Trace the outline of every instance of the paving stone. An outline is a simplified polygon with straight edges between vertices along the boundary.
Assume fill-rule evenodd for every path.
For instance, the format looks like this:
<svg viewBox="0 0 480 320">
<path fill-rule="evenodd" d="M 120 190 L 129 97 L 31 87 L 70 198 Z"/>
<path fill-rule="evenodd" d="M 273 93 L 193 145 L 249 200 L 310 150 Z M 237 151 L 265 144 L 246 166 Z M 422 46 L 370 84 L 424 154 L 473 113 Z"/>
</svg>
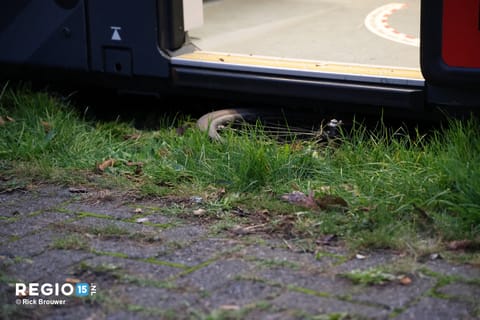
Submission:
<svg viewBox="0 0 480 320">
<path fill-rule="evenodd" d="M 25 282 L 35 282 L 43 279 L 46 282 L 64 281 L 65 278 L 72 275 L 71 270 L 69 273 L 69 267 L 83 260 L 92 256 L 92 254 L 76 251 L 52 250 L 32 258 L 30 261 L 24 261 L 8 267 L 11 275 Z"/>
<path fill-rule="evenodd" d="M 0 194 L 0 207 L 3 207 L 0 211 L 0 216 L 7 217 L 24 216 L 34 212 L 43 211 L 54 208 L 60 204 L 72 198 L 71 194 L 69 194 L 68 190 L 64 188 L 53 186 L 41 186 L 35 189 L 25 192 L 21 191 L 17 191 L 9 193 L 4 193 Z"/>
<path fill-rule="evenodd" d="M 3 233 L 12 236 L 22 237 L 32 232 L 46 227 L 50 224 L 56 222 L 62 222 L 72 217 L 71 215 L 63 213 L 58 213 L 49 212 L 41 214 L 32 216 L 25 217 L 18 220 L 14 222 L 7 224 L 0 223 L 1 228 Z"/>
<path fill-rule="evenodd" d="M 167 310 L 184 310 L 190 307 L 196 307 L 199 303 L 199 297 L 196 293 L 188 292 L 180 292 L 163 288 L 149 287 L 141 287 L 133 285 L 117 285 L 110 291 L 115 297 L 126 304 L 131 304 L 141 306 L 145 308 L 155 308 L 159 312 Z"/>
<path fill-rule="evenodd" d="M 198 241 L 179 249 L 167 250 L 164 255 L 159 255 L 158 258 L 164 260 L 182 264 L 192 266 L 208 261 L 214 257 L 233 250 L 238 246 L 238 242 L 221 239 L 206 239 Z"/>
<path fill-rule="evenodd" d="M 334 271 L 337 273 L 347 273 L 354 270 L 366 270 L 377 267 L 380 265 L 389 264 L 395 261 L 397 257 L 396 255 L 386 252 L 378 251 L 380 252 L 373 252 L 365 255 L 366 259 L 358 259 L 354 257 L 343 263 L 337 266 Z"/>
<path fill-rule="evenodd" d="M 57 232 L 50 230 L 41 230 L 31 235 L 27 235 L 15 241 L 11 241 L 3 245 L 0 251 L 0 255 L 5 254 L 17 257 L 21 257 L 30 258 L 35 256 L 43 252 L 49 248 L 54 240 L 61 238 L 66 236 L 66 234 Z"/>
<path fill-rule="evenodd" d="M 102 320 L 106 318 L 106 314 L 102 311 L 97 308 L 86 307 L 82 305 L 70 307 L 68 305 L 60 308 L 51 308 L 52 312 L 51 312 L 44 316 L 42 316 L 42 319 L 55 320 L 74 320 L 81 319 L 98 320 Z"/>
<path fill-rule="evenodd" d="M 462 302 L 453 301 L 434 298 L 426 297 L 414 306 L 409 308 L 393 319 L 396 320 L 416 320 L 420 319 L 437 320 L 468 320 L 479 319 L 472 315 L 468 305 Z"/>
<path fill-rule="evenodd" d="M 435 261 L 430 261 L 425 264 L 426 267 L 432 271 L 446 275 L 451 276 L 457 275 L 469 280 L 473 280 L 476 279 L 480 280 L 480 268 L 475 266 L 467 265 L 458 265 L 449 263 L 444 260 L 433 260 Z"/>
<path fill-rule="evenodd" d="M 179 286 L 195 288 L 199 290 L 205 290 L 209 291 L 223 286 L 228 282 L 235 279 L 240 276 L 244 275 L 248 275 L 251 271 L 255 269 L 254 265 L 241 260 L 220 260 L 206 266 L 189 274 L 176 282 Z"/>
<path fill-rule="evenodd" d="M 124 205 L 120 202 L 116 201 L 117 202 L 102 202 L 101 204 L 97 204 L 93 205 L 80 202 L 71 203 L 63 208 L 67 210 L 76 213 L 86 212 L 87 213 L 100 214 L 108 216 L 113 218 L 120 219 L 127 219 L 135 216 L 135 209 L 129 206 Z"/>
<path fill-rule="evenodd" d="M 83 262 L 92 268 L 90 269 L 95 269 L 95 267 L 105 266 L 110 267 L 116 267 L 121 268 L 121 272 L 139 279 L 161 281 L 166 279 L 171 276 L 173 276 L 183 271 L 183 269 L 169 266 L 128 259 L 108 256 L 97 256 L 83 261 Z"/>
<path fill-rule="evenodd" d="M 177 220 L 173 218 L 164 216 L 160 214 L 151 214 L 144 217 L 148 219 L 148 223 L 158 224 L 163 225 L 170 227 L 170 225 L 174 225 L 179 224 L 179 220 Z"/>
<path fill-rule="evenodd" d="M 88 229 L 103 229 L 113 227 L 125 230 L 128 233 L 141 233 L 160 234 L 157 228 L 140 224 L 121 221 L 116 220 L 93 217 L 86 217 L 79 220 L 73 222 L 71 225 L 82 227 Z"/>
<path fill-rule="evenodd" d="M 432 289 L 436 283 L 436 279 L 420 278 L 413 279 L 414 284 L 408 285 L 403 285 L 396 283 L 388 283 L 384 285 L 366 286 L 356 286 L 350 293 L 350 298 L 355 301 L 369 302 L 376 304 L 380 304 L 385 306 L 392 310 L 396 308 L 403 308 L 430 289 Z"/>
<path fill-rule="evenodd" d="M 206 234 L 206 229 L 200 226 L 192 225 L 187 225 L 189 226 L 176 227 L 164 230 L 163 230 L 161 234 L 163 239 L 167 241 L 172 241 L 180 243 L 185 243 L 189 242 L 193 240 L 198 240 Z"/>
<path fill-rule="evenodd" d="M 337 259 L 333 257 L 326 257 L 322 259 L 316 259 L 314 254 L 310 253 L 297 253 L 287 249 L 268 246 L 270 247 L 265 246 L 251 245 L 240 251 L 239 253 L 248 259 L 254 258 L 264 260 L 280 263 L 283 262 L 289 262 L 301 265 L 308 265 L 309 267 L 320 271 L 329 268 L 337 262 Z"/>
<path fill-rule="evenodd" d="M 255 272 L 255 276 L 275 283 L 279 283 L 286 286 L 291 285 L 312 290 L 321 293 L 327 294 L 333 296 L 341 296 L 349 294 L 351 291 L 351 286 L 350 282 L 344 279 L 331 276 L 315 274 L 298 270 L 300 271 L 284 268 L 267 268 L 257 272 Z"/>
<path fill-rule="evenodd" d="M 122 320 L 127 319 L 132 320 L 136 320 L 153 319 L 152 315 L 144 314 L 140 312 L 119 311 L 115 311 L 104 318 L 108 320 Z"/>
<path fill-rule="evenodd" d="M 279 295 L 282 290 L 281 288 L 271 286 L 262 282 L 243 280 L 231 280 L 221 286 L 209 294 L 207 298 L 203 299 L 204 306 L 209 309 L 216 309 L 224 305 L 233 305 L 241 307 L 267 299 L 270 300 Z"/>
<path fill-rule="evenodd" d="M 150 258 L 158 256 L 161 249 L 161 242 L 150 244 L 145 244 L 129 240 L 123 239 L 122 240 L 116 239 L 106 239 L 108 240 L 94 239 L 90 245 L 92 249 L 99 252 L 103 252 L 118 253 L 123 254 L 131 258 Z"/>
<path fill-rule="evenodd" d="M 314 315 L 321 315 L 335 313 L 345 313 L 353 317 L 358 316 L 366 317 L 369 319 L 388 319 L 389 313 L 384 309 L 365 305 L 355 304 L 348 302 L 334 299 L 315 296 L 297 292 L 287 292 L 272 301 L 274 306 L 283 309 L 288 309 L 299 310 Z"/>
<path fill-rule="evenodd" d="M 252 310 L 254 311 L 250 312 L 245 316 L 245 320 L 256 320 L 260 319 L 265 320 L 301 320 L 305 319 L 305 315 L 294 311 L 288 310 L 280 312 L 273 311 L 267 310 L 269 311 L 261 310 Z"/>
<path fill-rule="evenodd" d="M 452 283 L 438 289 L 437 291 L 442 294 L 459 299 L 470 301 L 472 300 L 476 301 L 480 301 L 480 285 L 469 284 L 463 283 Z"/>
</svg>

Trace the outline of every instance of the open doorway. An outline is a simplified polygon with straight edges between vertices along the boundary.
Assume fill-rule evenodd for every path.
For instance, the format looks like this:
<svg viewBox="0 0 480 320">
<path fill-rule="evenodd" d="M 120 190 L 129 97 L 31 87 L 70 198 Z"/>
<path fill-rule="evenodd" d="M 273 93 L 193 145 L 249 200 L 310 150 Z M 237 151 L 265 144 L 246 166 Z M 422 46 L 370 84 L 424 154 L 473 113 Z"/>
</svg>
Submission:
<svg viewBox="0 0 480 320">
<path fill-rule="evenodd" d="M 203 0 L 204 20 L 203 26 L 189 31 L 190 40 L 202 51 L 230 53 L 281 58 L 336 62 L 340 63 L 398 67 L 419 69 L 420 0 L 401 0 L 401 2 L 392 2 L 384 0 L 364 0 L 360 1 L 348 0 Z"/>
</svg>

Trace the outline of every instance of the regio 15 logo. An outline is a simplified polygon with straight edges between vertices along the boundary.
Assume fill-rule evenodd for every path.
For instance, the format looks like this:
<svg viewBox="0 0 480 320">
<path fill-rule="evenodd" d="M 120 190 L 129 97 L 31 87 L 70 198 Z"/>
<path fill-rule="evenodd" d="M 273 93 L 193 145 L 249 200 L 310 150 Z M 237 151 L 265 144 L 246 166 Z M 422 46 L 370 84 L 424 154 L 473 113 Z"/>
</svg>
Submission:
<svg viewBox="0 0 480 320">
<path fill-rule="evenodd" d="M 96 292 L 96 283 L 75 283 L 77 284 L 65 283 L 62 284 L 58 283 L 27 283 L 15 283 L 15 294 L 17 297 L 38 296 L 40 295 L 45 296 L 71 296 L 84 297 L 94 295 Z"/>
</svg>

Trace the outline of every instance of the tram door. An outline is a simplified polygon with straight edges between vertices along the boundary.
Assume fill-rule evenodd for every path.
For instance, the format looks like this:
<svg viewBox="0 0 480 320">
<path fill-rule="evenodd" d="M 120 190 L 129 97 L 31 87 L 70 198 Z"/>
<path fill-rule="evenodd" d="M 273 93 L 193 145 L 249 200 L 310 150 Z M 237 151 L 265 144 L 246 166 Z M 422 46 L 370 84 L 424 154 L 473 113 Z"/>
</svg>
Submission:
<svg viewBox="0 0 480 320">
<path fill-rule="evenodd" d="M 421 29 L 421 64 L 422 72 L 426 80 L 426 86 L 427 98 L 429 102 L 452 106 L 480 106 L 480 0 L 422 0 Z"/>
</svg>

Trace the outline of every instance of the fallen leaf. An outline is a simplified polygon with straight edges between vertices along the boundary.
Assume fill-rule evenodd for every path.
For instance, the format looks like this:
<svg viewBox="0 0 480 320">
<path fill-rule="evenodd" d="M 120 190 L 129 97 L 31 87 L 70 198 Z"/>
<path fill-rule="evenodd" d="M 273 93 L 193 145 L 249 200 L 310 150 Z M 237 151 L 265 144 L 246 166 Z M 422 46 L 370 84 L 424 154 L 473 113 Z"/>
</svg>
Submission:
<svg viewBox="0 0 480 320">
<path fill-rule="evenodd" d="M 361 195 L 359 191 L 359 188 L 355 185 L 348 184 L 344 184 L 340 186 L 345 190 L 351 192 L 354 196 L 359 197 Z"/>
<path fill-rule="evenodd" d="M 108 159 L 101 163 L 102 164 L 97 165 L 97 170 L 101 172 L 104 172 L 106 168 L 111 167 L 113 167 L 115 163 L 115 160 L 113 159 Z"/>
<path fill-rule="evenodd" d="M 2 126 L 6 124 L 6 122 L 3 118 L 3 117 L 0 116 L 0 126 Z"/>
<path fill-rule="evenodd" d="M 328 234 L 330 235 L 326 235 L 316 240 L 316 243 L 319 245 L 330 245 L 338 239 L 337 235 L 333 234 Z"/>
<path fill-rule="evenodd" d="M 240 310 L 240 307 L 236 305 L 223 305 L 218 308 L 225 311 L 235 311 Z"/>
<path fill-rule="evenodd" d="M 456 241 L 452 241 L 447 244 L 448 249 L 451 250 L 472 250 L 479 249 L 480 247 L 480 243 L 479 241 L 469 240 L 458 240 Z"/>
<path fill-rule="evenodd" d="M 369 212 L 377 208 L 375 207 L 377 206 L 372 205 L 371 206 L 359 207 L 359 210 L 363 212 Z"/>
<path fill-rule="evenodd" d="M 149 219 L 145 217 L 143 218 L 139 218 L 135 220 L 137 223 L 144 223 L 149 221 Z"/>
<path fill-rule="evenodd" d="M 412 279 L 410 277 L 406 276 L 401 276 L 399 280 L 400 284 L 405 285 L 410 285 L 412 283 Z"/>
<path fill-rule="evenodd" d="M 144 211 L 140 208 L 136 208 L 134 211 L 135 214 L 140 214 Z"/>
<path fill-rule="evenodd" d="M 142 166 L 144 165 L 143 162 L 135 162 L 129 161 L 125 164 L 128 166 Z"/>
<path fill-rule="evenodd" d="M 331 191 L 331 187 L 329 186 L 321 186 L 320 189 L 321 192 L 325 193 L 329 193 Z"/>
<path fill-rule="evenodd" d="M 435 260 L 442 259 L 442 256 L 440 254 L 436 253 L 432 253 L 431 255 L 430 253 L 429 259 L 431 260 Z"/>
<path fill-rule="evenodd" d="M 143 165 L 145 165 L 141 162 L 132 162 L 130 161 L 125 164 L 128 166 L 136 166 L 134 173 L 137 175 L 141 175 L 143 172 Z"/>
<path fill-rule="evenodd" d="M 48 134 L 52 129 L 53 128 L 51 124 L 45 121 L 41 121 L 41 125 L 43 126 L 44 130 L 44 132 Z"/>
<path fill-rule="evenodd" d="M 6 116 L 6 119 L 10 122 L 15 122 L 15 119 L 11 118 L 13 117 Z"/>
<path fill-rule="evenodd" d="M 88 193 L 88 190 L 84 188 L 80 188 L 70 187 L 69 190 L 70 193 Z"/>
<path fill-rule="evenodd" d="M 311 209 L 318 209 L 318 205 L 313 197 L 313 192 L 312 190 L 308 196 L 304 193 L 299 191 L 293 191 L 293 192 L 286 194 L 282 195 L 281 198 L 283 200 L 296 205 Z"/>
<path fill-rule="evenodd" d="M 315 199 L 317 206 L 324 210 L 336 207 L 347 208 L 348 204 L 342 197 L 333 195 L 324 195 Z"/>
<path fill-rule="evenodd" d="M 66 283 L 77 284 L 75 283 L 80 283 L 81 281 L 80 279 L 74 278 L 66 278 L 65 281 Z"/>
<path fill-rule="evenodd" d="M 124 140 L 138 140 L 141 136 L 141 134 L 136 133 L 134 134 L 128 134 L 123 136 Z"/>
<path fill-rule="evenodd" d="M 263 223 L 265 224 L 261 224 L 249 226 L 248 227 L 236 226 L 232 228 L 232 232 L 233 232 L 240 235 L 247 234 L 255 233 L 256 232 L 265 230 L 268 225 L 267 223 Z"/>
<path fill-rule="evenodd" d="M 355 255 L 356 259 L 361 260 L 365 260 L 367 257 L 361 254 L 357 254 Z"/>
<path fill-rule="evenodd" d="M 18 294 L 17 297 L 22 298 L 30 297 L 29 296 L 29 291 L 27 290 L 25 290 L 23 295 L 23 293 Z"/>
<path fill-rule="evenodd" d="M 204 209 L 196 209 L 198 210 L 194 210 L 193 213 L 196 216 L 201 216 L 205 214 L 206 214 L 207 211 Z"/>
</svg>

